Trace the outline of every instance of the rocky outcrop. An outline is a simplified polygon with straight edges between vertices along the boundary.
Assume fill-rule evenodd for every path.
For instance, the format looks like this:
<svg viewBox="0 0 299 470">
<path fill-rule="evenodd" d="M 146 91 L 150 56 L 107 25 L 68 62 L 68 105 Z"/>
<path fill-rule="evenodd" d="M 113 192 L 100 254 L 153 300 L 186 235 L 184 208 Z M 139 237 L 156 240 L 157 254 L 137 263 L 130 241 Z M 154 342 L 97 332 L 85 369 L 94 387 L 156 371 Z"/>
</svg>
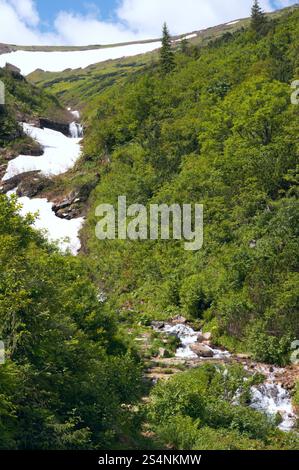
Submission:
<svg viewBox="0 0 299 470">
<path fill-rule="evenodd" d="M 55 131 L 60 132 L 68 137 L 70 136 L 70 132 L 69 127 L 70 122 L 59 122 L 44 118 L 40 118 L 39 121 L 39 126 L 42 128 L 46 128 L 51 129 Z"/>
<path fill-rule="evenodd" d="M 39 171 L 33 171 L 31 172 L 23 173 L 16 176 L 2 183 L 0 189 L 1 193 L 6 193 L 13 190 L 13 189 L 17 188 L 16 192 L 18 197 L 27 197 L 31 198 L 36 196 L 42 191 L 49 188 L 52 184 L 51 180 L 41 176 Z"/>
<path fill-rule="evenodd" d="M 57 217 L 69 220 L 75 218 L 82 216 L 82 204 L 86 202 L 88 199 L 92 190 L 95 188 L 99 180 L 99 176 L 95 176 L 97 177 L 92 181 L 83 185 L 79 189 L 72 191 L 69 195 L 62 197 L 58 198 L 54 200 L 54 204 L 52 209 L 55 213 Z"/>
</svg>

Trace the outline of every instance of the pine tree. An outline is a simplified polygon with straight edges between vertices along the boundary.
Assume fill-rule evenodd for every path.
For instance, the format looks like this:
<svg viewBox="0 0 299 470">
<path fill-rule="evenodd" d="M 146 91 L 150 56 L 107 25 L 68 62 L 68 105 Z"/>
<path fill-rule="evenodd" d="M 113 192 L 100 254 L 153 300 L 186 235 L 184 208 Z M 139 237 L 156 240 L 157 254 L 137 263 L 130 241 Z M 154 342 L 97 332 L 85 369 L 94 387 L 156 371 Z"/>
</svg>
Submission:
<svg viewBox="0 0 299 470">
<path fill-rule="evenodd" d="M 175 68 L 175 64 L 174 53 L 172 47 L 171 37 L 166 23 L 164 23 L 163 28 L 163 32 L 162 45 L 160 53 L 161 65 L 162 73 L 164 74 L 168 74 Z"/>
<path fill-rule="evenodd" d="M 253 31 L 259 35 L 261 35 L 265 32 L 266 28 L 267 20 L 266 16 L 259 3 L 258 0 L 254 0 L 254 1 L 251 12 L 251 27 Z"/>
</svg>

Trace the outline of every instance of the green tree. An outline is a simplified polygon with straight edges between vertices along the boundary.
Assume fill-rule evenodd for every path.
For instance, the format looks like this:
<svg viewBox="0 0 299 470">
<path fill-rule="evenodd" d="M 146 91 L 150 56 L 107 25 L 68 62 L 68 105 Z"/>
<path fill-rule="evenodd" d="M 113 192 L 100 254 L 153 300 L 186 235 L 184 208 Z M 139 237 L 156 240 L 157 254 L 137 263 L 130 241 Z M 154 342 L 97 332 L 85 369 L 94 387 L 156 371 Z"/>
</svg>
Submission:
<svg viewBox="0 0 299 470">
<path fill-rule="evenodd" d="M 162 46 L 160 54 L 161 60 L 161 66 L 162 72 L 163 74 L 167 74 L 171 72 L 175 67 L 174 53 L 172 47 L 171 37 L 166 23 L 164 23 L 163 28 Z"/>
<path fill-rule="evenodd" d="M 254 0 L 254 1 L 251 12 L 251 27 L 253 31 L 259 35 L 264 33 L 265 31 L 265 27 L 267 23 L 267 20 L 264 12 L 260 6 L 258 0 Z"/>
</svg>

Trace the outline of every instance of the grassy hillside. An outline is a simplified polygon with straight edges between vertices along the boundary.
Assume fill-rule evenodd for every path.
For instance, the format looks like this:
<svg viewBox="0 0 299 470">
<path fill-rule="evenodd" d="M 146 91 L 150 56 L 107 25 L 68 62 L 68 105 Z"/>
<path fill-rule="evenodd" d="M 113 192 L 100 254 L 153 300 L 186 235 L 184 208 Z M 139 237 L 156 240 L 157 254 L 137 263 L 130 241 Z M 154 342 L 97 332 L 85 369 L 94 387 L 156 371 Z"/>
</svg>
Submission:
<svg viewBox="0 0 299 470">
<path fill-rule="evenodd" d="M 299 13 L 296 9 L 271 22 L 266 35 L 260 38 L 248 29 L 226 35 L 203 48 L 176 54 L 176 70 L 167 77 L 161 77 L 158 66 L 154 63 L 141 75 L 135 74 L 91 98 L 85 112 L 86 130 L 84 145 L 85 157 L 67 179 L 68 184 L 77 184 L 99 175 L 100 181 L 93 194 L 87 223 L 83 235 L 86 252 L 98 283 L 105 286 L 111 303 L 124 321 L 167 317 L 179 312 L 199 321 L 213 331 L 218 343 L 240 351 L 249 351 L 258 359 L 278 363 L 287 362 L 291 340 L 298 338 L 298 204 L 296 200 L 296 168 L 298 164 L 298 125 L 299 107 L 290 104 L 290 82 L 298 77 L 298 25 Z M 180 242 L 101 242 L 95 238 L 96 217 L 93 212 L 99 203 L 116 203 L 118 195 L 126 195 L 129 203 L 203 203 L 205 207 L 205 238 L 203 251 L 193 253 L 185 252 Z"/>
</svg>

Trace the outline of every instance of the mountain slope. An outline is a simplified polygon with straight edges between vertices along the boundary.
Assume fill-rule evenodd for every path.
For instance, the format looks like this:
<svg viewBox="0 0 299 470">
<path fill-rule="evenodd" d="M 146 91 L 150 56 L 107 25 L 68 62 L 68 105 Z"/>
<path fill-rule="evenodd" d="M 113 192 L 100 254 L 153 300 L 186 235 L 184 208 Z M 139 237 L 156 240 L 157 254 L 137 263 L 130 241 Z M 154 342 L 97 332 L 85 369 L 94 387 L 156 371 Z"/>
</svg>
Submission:
<svg viewBox="0 0 299 470">
<path fill-rule="evenodd" d="M 82 109 L 85 132 L 82 157 L 71 171 L 50 180 L 52 186 L 37 193 L 50 198 L 79 194 L 77 208 L 88 215 L 82 235 L 83 250 L 77 258 L 62 254 L 31 227 L 32 218 L 21 219 L 14 201 L 0 195 L 0 338 L 6 338 L 7 362 L 0 370 L 0 448 L 21 449 L 109 449 L 146 448 L 252 450 L 299 449 L 297 432 L 284 433 L 277 428 L 284 417 L 265 414 L 251 408 L 253 390 L 268 392 L 269 404 L 287 394 L 288 411 L 291 407 L 290 393 L 299 371 L 296 364 L 283 369 L 273 367 L 290 365 L 293 340 L 298 338 L 299 283 L 298 206 L 299 107 L 291 104 L 291 82 L 299 76 L 298 8 L 278 13 L 261 35 L 247 28 L 230 33 L 207 39 L 205 44 L 176 48 L 174 71 L 166 76 L 161 71 L 157 53 L 55 74 L 36 72 L 29 78 L 61 98 L 62 103 Z M 200 251 L 186 252 L 183 241 L 98 240 L 95 233 L 97 206 L 102 203 L 117 205 L 119 195 L 126 195 L 128 204 L 204 204 L 204 247 Z M 35 120 L 43 114 L 60 113 L 60 105 L 43 91 L 39 92 L 20 77 L 9 77 L 7 83 L 16 88 L 8 111 L 13 119 Z M 197 332 L 198 348 L 224 348 L 235 354 L 206 358 L 177 362 L 178 338 L 163 334 L 161 326 L 171 318 L 174 322 L 185 322 L 183 315 Z M 285 379 L 289 392 L 268 382 L 268 371 Z M 157 376 L 163 379 L 156 386 L 147 379 Z M 298 389 L 294 394 L 294 403 L 298 404 Z"/>
<path fill-rule="evenodd" d="M 183 313 L 212 329 L 218 343 L 238 350 L 249 351 L 258 359 L 279 363 L 287 362 L 291 341 L 298 337 L 298 235 L 297 231 L 298 207 L 295 197 L 296 166 L 298 162 L 298 107 L 291 105 L 289 83 L 298 76 L 298 10 L 271 23 L 266 37 L 255 37 L 251 31 L 242 31 L 220 39 L 199 51 L 199 58 L 178 53 L 176 72 L 163 79 L 154 64 L 148 72 L 116 84 L 94 98 L 86 109 L 85 161 L 81 164 L 80 175 L 99 173 L 101 180 L 92 196 L 88 220 L 84 233 L 84 242 L 99 283 L 104 283 L 112 305 L 120 310 L 125 321 L 129 304 L 132 318 L 167 318 L 168 314 Z M 197 253 L 185 253 L 180 242 L 146 242 L 98 241 L 93 233 L 97 220 L 94 215 L 96 206 L 102 202 L 116 204 L 119 195 L 126 195 L 129 203 L 203 203 L 205 207 L 205 248 Z"/>
</svg>

